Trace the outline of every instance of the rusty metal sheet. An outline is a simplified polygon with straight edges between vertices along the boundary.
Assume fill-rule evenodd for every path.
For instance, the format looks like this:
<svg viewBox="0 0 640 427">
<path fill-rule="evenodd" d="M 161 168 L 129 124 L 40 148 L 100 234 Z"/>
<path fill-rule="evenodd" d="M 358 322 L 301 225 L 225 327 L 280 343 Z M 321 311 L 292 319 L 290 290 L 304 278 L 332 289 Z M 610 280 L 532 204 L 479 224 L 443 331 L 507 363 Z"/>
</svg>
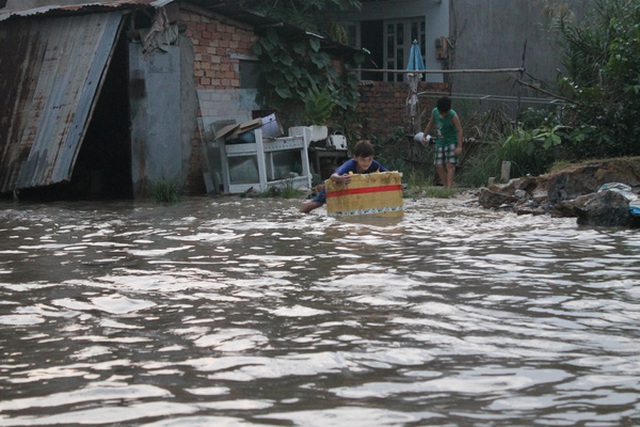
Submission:
<svg viewBox="0 0 640 427">
<path fill-rule="evenodd" d="M 103 0 L 105 1 L 85 2 L 87 3 L 61 5 L 57 4 L 46 5 L 38 7 L 24 8 L 19 5 L 3 11 L 0 14 L 0 22 L 15 17 L 26 17 L 38 15 L 47 15 L 67 13 L 90 12 L 98 12 L 123 8 L 140 7 L 146 8 L 150 6 L 158 8 L 166 5 L 176 0 Z"/>
<path fill-rule="evenodd" d="M 7 192 L 18 189 L 44 186 L 70 180 L 75 162 L 116 41 L 122 20 L 122 11 L 51 18 L 9 20 L 0 23 L 0 114 L 0 192 Z"/>
</svg>

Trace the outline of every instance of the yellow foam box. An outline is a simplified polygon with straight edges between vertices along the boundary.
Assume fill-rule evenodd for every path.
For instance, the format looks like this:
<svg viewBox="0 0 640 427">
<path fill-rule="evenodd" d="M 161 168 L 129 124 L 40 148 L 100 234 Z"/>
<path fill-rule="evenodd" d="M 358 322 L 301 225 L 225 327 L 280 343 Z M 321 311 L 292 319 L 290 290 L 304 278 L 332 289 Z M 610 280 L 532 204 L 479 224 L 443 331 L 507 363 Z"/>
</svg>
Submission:
<svg viewBox="0 0 640 427">
<path fill-rule="evenodd" d="M 401 180 L 402 174 L 398 172 L 378 172 L 369 174 L 353 174 L 349 184 L 337 183 L 329 179 L 325 181 L 326 195 L 326 206 L 328 215 L 335 216 L 370 215 L 389 217 L 401 217 L 403 213 L 403 202 Z"/>
</svg>

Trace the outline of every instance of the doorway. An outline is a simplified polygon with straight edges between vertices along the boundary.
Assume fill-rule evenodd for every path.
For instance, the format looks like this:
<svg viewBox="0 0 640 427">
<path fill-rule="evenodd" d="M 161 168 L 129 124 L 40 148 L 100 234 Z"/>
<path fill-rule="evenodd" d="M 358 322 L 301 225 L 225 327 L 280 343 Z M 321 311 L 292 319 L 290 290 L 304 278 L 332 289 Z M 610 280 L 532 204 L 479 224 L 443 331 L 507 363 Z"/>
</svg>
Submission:
<svg viewBox="0 0 640 427">
<path fill-rule="evenodd" d="M 127 199 L 133 197 L 131 171 L 131 145 L 128 92 L 128 42 L 121 31 L 116 43 L 110 64 L 83 142 L 76 161 L 71 181 L 69 185 L 74 199 Z"/>
</svg>

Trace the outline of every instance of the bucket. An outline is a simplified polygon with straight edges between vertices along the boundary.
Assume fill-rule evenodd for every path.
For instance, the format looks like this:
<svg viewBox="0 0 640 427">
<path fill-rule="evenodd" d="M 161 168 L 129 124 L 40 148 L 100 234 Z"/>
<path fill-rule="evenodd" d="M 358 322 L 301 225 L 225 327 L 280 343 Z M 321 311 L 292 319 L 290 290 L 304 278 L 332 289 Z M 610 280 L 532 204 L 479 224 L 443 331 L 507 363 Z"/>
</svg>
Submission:
<svg viewBox="0 0 640 427">
<path fill-rule="evenodd" d="M 343 135 L 338 134 L 334 134 L 329 137 L 330 144 L 334 149 L 339 150 L 346 150 L 347 148 L 347 140 L 345 136 Z"/>
</svg>

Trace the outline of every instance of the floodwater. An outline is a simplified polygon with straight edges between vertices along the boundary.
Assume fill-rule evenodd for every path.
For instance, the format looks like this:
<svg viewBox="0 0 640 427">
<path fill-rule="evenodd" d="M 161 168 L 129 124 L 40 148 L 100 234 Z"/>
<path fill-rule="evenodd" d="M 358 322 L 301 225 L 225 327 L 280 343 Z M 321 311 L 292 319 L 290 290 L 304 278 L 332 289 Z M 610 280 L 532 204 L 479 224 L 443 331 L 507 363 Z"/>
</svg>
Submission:
<svg viewBox="0 0 640 427">
<path fill-rule="evenodd" d="M 342 220 L 328 217 L 323 207 L 309 215 L 298 214 L 299 200 L 222 198 L 193 198 L 171 206 L 134 202 L 100 203 L 0 204 L 0 426 L 78 425 L 155 426 L 626 426 L 640 425 L 640 235 L 634 230 L 581 228 L 571 219 L 523 216 L 477 208 L 462 200 L 406 199 L 403 219 Z"/>
</svg>

